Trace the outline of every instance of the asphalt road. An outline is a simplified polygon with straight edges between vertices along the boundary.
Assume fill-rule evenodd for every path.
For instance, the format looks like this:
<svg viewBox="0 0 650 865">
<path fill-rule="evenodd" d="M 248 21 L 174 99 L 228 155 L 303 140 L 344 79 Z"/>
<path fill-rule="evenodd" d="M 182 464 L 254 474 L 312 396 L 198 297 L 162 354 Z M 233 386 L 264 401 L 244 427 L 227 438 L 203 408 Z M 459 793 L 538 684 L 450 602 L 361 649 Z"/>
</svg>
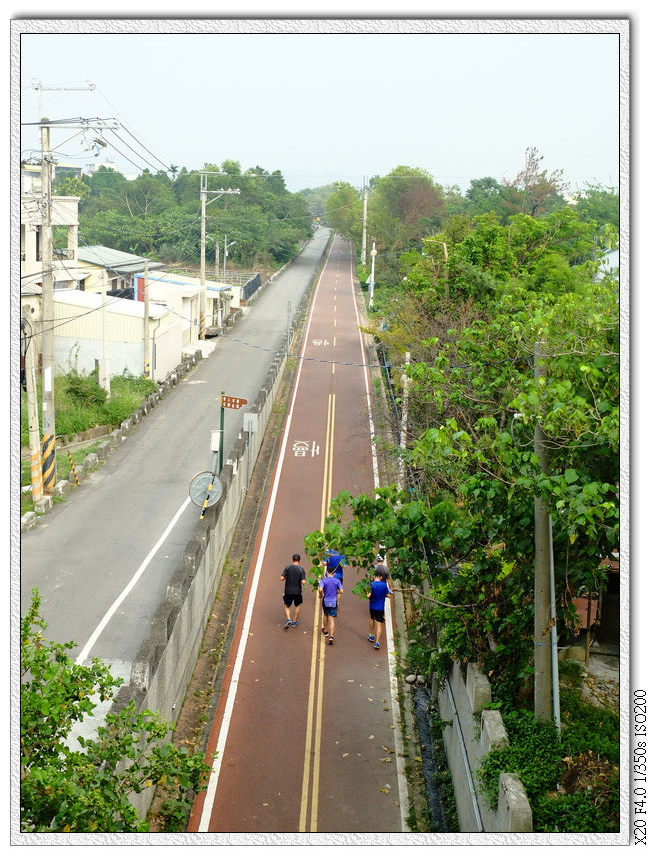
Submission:
<svg viewBox="0 0 650 865">
<path fill-rule="evenodd" d="M 356 494 L 372 491 L 379 483 L 372 443 L 371 380 L 353 284 L 353 260 L 350 245 L 336 237 L 314 296 L 275 472 L 253 552 L 245 595 L 208 744 L 208 755 L 218 751 L 208 789 L 197 798 L 188 831 L 200 833 L 397 833 L 407 831 L 408 802 L 401 750 L 391 607 L 379 651 L 368 640 L 368 602 L 352 593 L 352 586 L 366 575 L 347 568 L 344 575 L 344 591 L 332 646 L 322 637 L 320 608 L 314 592 L 306 586 L 297 627 L 286 629 L 280 575 L 294 553 L 300 553 L 307 570 L 303 544 L 304 535 L 322 526 L 331 500 L 342 488 Z"/>
<path fill-rule="evenodd" d="M 131 663 L 148 632 L 152 617 L 194 531 L 201 512 L 188 498 L 189 482 L 197 472 L 212 468 L 211 431 L 219 427 L 221 391 L 254 402 L 273 358 L 286 335 L 289 302 L 295 310 L 317 271 L 329 234 L 321 229 L 289 268 L 267 288 L 228 335 L 218 339 L 211 355 L 200 362 L 159 404 L 127 438 L 99 470 L 86 477 L 81 486 L 40 520 L 37 528 L 20 536 L 20 584 L 22 609 L 29 604 L 33 587 L 37 587 L 42 598 L 41 612 L 47 624 L 46 638 L 58 642 L 75 641 L 77 661 L 96 656 L 108 662 L 114 672 L 128 681 Z M 241 429 L 243 408 L 239 411 L 226 411 L 224 453 L 226 458 Z"/>
</svg>

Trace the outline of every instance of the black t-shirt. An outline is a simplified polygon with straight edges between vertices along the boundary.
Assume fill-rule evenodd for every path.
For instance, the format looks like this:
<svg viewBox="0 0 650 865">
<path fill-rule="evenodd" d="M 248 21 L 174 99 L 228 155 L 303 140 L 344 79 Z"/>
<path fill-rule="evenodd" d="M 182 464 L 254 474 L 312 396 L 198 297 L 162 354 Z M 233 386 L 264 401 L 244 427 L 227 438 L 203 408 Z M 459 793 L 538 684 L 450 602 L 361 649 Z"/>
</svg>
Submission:
<svg viewBox="0 0 650 865">
<path fill-rule="evenodd" d="M 302 580 L 305 579 L 305 572 L 302 566 L 295 564 L 291 564 L 286 566 L 282 574 L 285 579 L 285 584 L 284 593 L 293 595 L 302 594 Z"/>
</svg>

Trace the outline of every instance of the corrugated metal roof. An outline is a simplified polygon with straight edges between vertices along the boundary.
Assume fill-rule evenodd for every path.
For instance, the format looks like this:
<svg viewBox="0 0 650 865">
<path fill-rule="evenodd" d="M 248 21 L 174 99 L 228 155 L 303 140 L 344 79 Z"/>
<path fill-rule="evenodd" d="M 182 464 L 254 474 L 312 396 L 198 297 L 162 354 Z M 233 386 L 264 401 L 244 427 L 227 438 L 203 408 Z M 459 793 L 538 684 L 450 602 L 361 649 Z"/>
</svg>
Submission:
<svg viewBox="0 0 650 865">
<path fill-rule="evenodd" d="M 130 253 L 112 249 L 101 245 L 95 246 L 85 246 L 79 247 L 77 255 L 78 261 L 86 262 L 97 266 L 109 268 L 119 273 L 130 274 L 142 271 L 146 261 L 150 270 L 159 270 L 164 268 L 165 264 L 148 260 L 140 256 L 136 256 Z"/>
<path fill-rule="evenodd" d="M 155 276 L 151 278 L 150 282 L 161 282 L 176 285 L 181 285 L 190 286 L 197 289 L 201 289 L 201 282 L 200 278 L 166 272 L 158 272 Z M 233 289 L 232 284 L 206 279 L 205 285 L 207 290 L 218 291 Z M 144 272 L 135 274 L 138 277 L 144 277 Z"/>
</svg>

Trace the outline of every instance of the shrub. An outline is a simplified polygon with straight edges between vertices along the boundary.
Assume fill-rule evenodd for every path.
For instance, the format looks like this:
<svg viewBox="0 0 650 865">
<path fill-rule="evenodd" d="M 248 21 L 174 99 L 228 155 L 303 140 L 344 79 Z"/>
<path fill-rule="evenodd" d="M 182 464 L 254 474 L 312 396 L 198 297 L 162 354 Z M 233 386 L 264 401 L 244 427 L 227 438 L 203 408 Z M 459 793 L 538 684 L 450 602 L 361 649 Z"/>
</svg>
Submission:
<svg viewBox="0 0 650 865">
<path fill-rule="evenodd" d="M 85 407 L 89 407 L 100 406 L 104 404 L 107 398 L 107 393 L 98 383 L 95 375 L 81 376 L 75 371 L 71 371 L 65 376 L 64 383 L 64 387 L 67 392 L 72 398 L 75 404 Z"/>
<path fill-rule="evenodd" d="M 109 701 L 121 681 L 113 677 L 105 663 L 94 658 L 89 666 L 75 664 L 69 656 L 74 643 L 58 644 L 42 638 L 46 625 L 39 612 L 41 597 L 34 589 L 30 608 L 21 622 L 21 729 L 20 733 L 21 783 L 20 817 L 22 832 L 147 832 L 148 822 L 140 819 L 130 797 L 153 785 L 169 783 L 184 800 L 203 789 L 210 770 L 201 753 L 190 754 L 187 748 L 173 746 L 168 740 L 172 726 L 161 720 L 157 713 L 137 712 L 132 702 L 119 713 L 108 712 L 104 725 L 98 726 L 94 740 L 77 736 L 81 749 L 70 748 L 68 739 L 76 722 L 92 715 L 97 701 Z"/>
<path fill-rule="evenodd" d="M 507 748 L 491 751 L 483 760 L 479 774 L 481 788 L 486 795 L 492 808 L 496 808 L 498 801 L 499 777 L 501 771 L 516 774 L 522 782 L 532 806 L 535 800 L 550 789 L 555 789 L 562 775 L 562 752 L 556 729 L 552 723 L 543 721 L 526 710 L 514 710 L 503 714 L 504 724 L 508 733 L 509 743 Z"/>
<path fill-rule="evenodd" d="M 504 712 L 503 717 L 510 744 L 504 750 L 490 752 L 483 760 L 479 774 L 480 785 L 491 807 L 497 806 L 499 774 L 504 771 L 516 774 L 523 784 L 532 809 L 534 832 L 613 832 L 619 830 L 619 721 L 615 712 L 594 706 L 582 699 L 579 689 L 580 681 L 572 669 L 567 669 L 561 694 L 562 730 L 560 739 L 553 723 L 545 722 L 524 709 Z"/>
</svg>

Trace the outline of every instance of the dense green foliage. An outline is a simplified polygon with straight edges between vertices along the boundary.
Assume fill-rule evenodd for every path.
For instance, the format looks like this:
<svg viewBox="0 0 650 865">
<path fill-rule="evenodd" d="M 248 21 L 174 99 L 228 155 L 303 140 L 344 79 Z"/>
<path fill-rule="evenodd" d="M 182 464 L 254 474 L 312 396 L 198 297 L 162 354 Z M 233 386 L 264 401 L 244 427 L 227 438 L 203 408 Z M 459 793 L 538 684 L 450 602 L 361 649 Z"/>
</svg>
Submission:
<svg viewBox="0 0 650 865">
<path fill-rule="evenodd" d="M 146 170 L 132 181 L 112 169 L 103 168 L 75 183 L 68 178 L 61 179 L 55 191 L 61 194 L 80 194 L 80 244 L 101 245 L 172 263 L 200 265 L 201 241 L 200 173 L 207 173 L 206 230 L 208 237 L 207 261 L 213 260 L 217 242 L 223 248 L 224 236 L 235 243 L 228 252 L 232 265 L 247 270 L 276 267 L 288 261 L 312 232 L 312 217 L 303 196 L 289 192 L 279 171 L 269 172 L 257 165 L 243 172 L 238 162 L 226 159 L 221 166 L 206 164 L 203 169 L 188 171 L 185 167 L 172 176 L 163 171 L 153 174 Z M 239 194 L 219 195 L 219 190 L 239 190 Z"/>
<path fill-rule="evenodd" d="M 345 491 L 334 500 L 324 531 L 306 537 L 306 548 L 316 564 L 325 548 L 335 545 L 359 568 L 369 567 L 378 546 L 389 555 L 393 575 L 435 600 L 428 636 L 437 641 L 436 667 L 442 674 L 452 660 L 477 660 L 508 704 L 526 700 L 533 666 L 534 499 L 543 499 L 552 518 L 560 636 L 571 636 L 576 621 L 572 601 L 579 586 L 603 584 L 602 559 L 619 546 L 619 429 L 618 280 L 599 273 L 602 254 L 617 244 L 615 227 L 585 217 L 602 204 L 602 190 L 586 189 L 578 206 L 569 206 L 561 196 L 560 176 L 542 173 L 535 151 L 528 151 L 526 168 L 501 196 L 517 204 L 510 214 L 455 212 L 442 219 L 441 228 L 401 255 L 398 279 L 378 255 L 377 271 L 390 274 L 375 295 L 372 330 L 386 348 L 399 407 L 403 374 L 409 376 L 408 438 L 399 457 L 407 467 L 408 485 L 402 492 L 390 486 L 353 500 Z M 400 169 L 385 188 L 398 194 L 380 196 L 386 209 L 397 208 L 405 220 L 404 198 L 414 177 Z M 548 466 L 542 466 L 532 441 L 536 426 L 542 431 Z M 429 186 L 429 224 L 435 220 L 434 196 Z M 477 184 L 467 192 L 473 208 L 479 201 Z M 489 199 L 497 193 L 494 183 L 481 187 Z"/>
<path fill-rule="evenodd" d="M 177 748 L 168 741 L 172 727 L 153 713 L 137 713 L 132 703 L 118 713 L 108 713 L 104 726 L 99 726 L 94 739 L 78 737 L 79 747 L 73 747 L 69 739 L 75 723 L 94 713 L 97 702 L 111 699 L 122 681 L 113 677 L 105 663 L 95 658 L 88 666 L 75 664 L 69 656 L 74 643 L 58 644 L 43 640 L 43 632 L 46 626 L 40 615 L 40 595 L 34 590 L 31 606 L 21 622 L 21 831 L 26 832 L 147 832 L 148 823 L 140 819 L 130 797 L 153 785 L 173 783 L 180 796 L 203 789 L 208 768 L 201 753 L 191 755 L 186 748 Z"/>
<path fill-rule="evenodd" d="M 422 169 L 400 165 L 384 177 L 372 177 L 368 184 L 368 207 L 367 228 L 369 245 L 374 241 L 378 252 L 377 261 L 376 283 L 394 287 L 405 274 L 404 260 L 400 255 L 410 249 L 422 252 L 425 237 L 436 236 L 443 226 L 447 235 L 468 232 L 475 217 L 486 217 L 489 213 L 496 224 L 506 226 L 515 215 L 526 215 L 538 219 L 568 207 L 579 216 L 581 222 L 593 222 L 600 229 L 609 224 L 619 231 L 619 195 L 614 189 L 590 184 L 578 192 L 570 205 L 565 195 L 568 189 L 560 171 L 549 172 L 542 168 L 543 158 L 534 147 L 526 150 L 524 168 L 511 180 L 488 177 L 473 179 L 464 194 L 456 187 L 444 187 Z M 331 227 L 360 246 L 362 230 L 363 190 L 355 188 L 348 183 L 338 183 L 327 200 L 324 217 Z"/>
</svg>

